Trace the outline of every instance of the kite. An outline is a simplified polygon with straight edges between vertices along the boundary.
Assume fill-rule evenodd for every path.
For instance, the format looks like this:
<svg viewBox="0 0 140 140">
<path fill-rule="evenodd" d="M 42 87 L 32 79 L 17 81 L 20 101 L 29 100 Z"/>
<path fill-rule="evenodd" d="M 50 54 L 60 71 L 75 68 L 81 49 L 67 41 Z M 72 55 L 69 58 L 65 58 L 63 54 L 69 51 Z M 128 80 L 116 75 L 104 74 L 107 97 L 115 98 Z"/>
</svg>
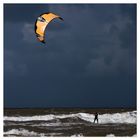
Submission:
<svg viewBox="0 0 140 140">
<path fill-rule="evenodd" d="M 37 38 L 40 42 L 45 43 L 45 30 L 47 26 L 53 19 L 58 18 L 61 20 L 62 20 L 64 19 L 59 16 L 55 14 L 51 13 L 44 13 L 40 15 L 37 19 L 35 23 L 35 33 Z"/>
</svg>

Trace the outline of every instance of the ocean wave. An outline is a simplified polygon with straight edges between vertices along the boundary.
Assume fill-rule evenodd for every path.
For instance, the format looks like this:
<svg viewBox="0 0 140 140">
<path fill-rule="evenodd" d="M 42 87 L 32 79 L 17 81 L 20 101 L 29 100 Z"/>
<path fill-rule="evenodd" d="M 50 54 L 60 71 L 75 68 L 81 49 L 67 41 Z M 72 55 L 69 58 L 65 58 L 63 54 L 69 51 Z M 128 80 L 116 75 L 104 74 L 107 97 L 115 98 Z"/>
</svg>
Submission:
<svg viewBox="0 0 140 140">
<path fill-rule="evenodd" d="M 51 114 L 47 115 L 33 116 L 20 116 L 16 117 L 12 116 L 4 116 L 4 121 L 16 121 L 20 122 L 35 121 L 49 121 L 58 119 L 75 118 L 80 118 L 82 120 L 93 123 L 94 121 L 94 116 L 93 114 L 85 113 L 77 113 L 73 114 L 65 114 L 57 115 Z M 136 124 L 137 119 L 136 116 L 137 112 L 135 111 L 133 111 L 131 112 L 116 113 L 112 114 L 99 114 L 99 123 L 103 124 L 110 123 L 127 123 Z"/>
<path fill-rule="evenodd" d="M 106 137 L 115 137 L 115 135 L 113 134 L 107 134 Z M 137 134 L 133 134 L 135 135 L 132 135 L 132 137 L 137 137 Z"/>
<path fill-rule="evenodd" d="M 21 128 L 19 129 L 12 129 L 8 131 L 4 132 L 4 136 L 24 136 L 28 137 L 26 136 L 31 137 L 37 137 L 52 136 L 58 136 L 62 134 L 63 133 L 46 133 L 48 134 L 33 132 L 35 131 L 29 131 L 25 129 Z"/>
<path fill-rule="evenodd" d="M 115 137 L 115 135 L 113 134 L 107 134 L 106 137 Z"/>
<path fill-rule="evenodd" d="M 136 111 L 132 111 L 132 112 L 117 113 L 111 114 L 105 114 L 99 115 L 99 123 L 103 124 L 110 123 L 127 123 L 136 124 Z M 82 120 L 88 121 L 93 123 L 94 121 L 94 116 L 91 114 L 83 113 L 79 113 L 79 118 L 84 119 Z"/>
<path fill-rule="evenodd" d="M 48 115 L 44 115 L 40 116 L 42 115 L 30 116 L 20 116 L 16 117 L 4 116 L 4 120 L 7 121 L 22 121 L 20 122 L 25 121 L 37 121 L 35 120 L 42 121 L 48 121 L 56 119 L 57 119 L 72 118 L 76 116 L 76 114 L 72 114 L 66 115 L 65 114 L 59 115 L 50 114 Z"/>
<path fill-rule="evenodd" d="M 44 136 L 43 132 L 42 134 L 41 132 L 40 134 L 33 131 L 29 131 L 25 129 L 21 128 L 22 129 L 12 129 L 3 133 L 5 134 L 3 135 L 8 136 Z"/>
<path fill-rule="evenodd" d="M 135 134 L 131 137 L 137 137 L 137 134 Z"/>
<path fill-rule="evenodd" d="M 76 134 L 70 136 L 72 137 L 83 137 L 83 134 L 79 133 L 81 134 Z"/>
</svg>

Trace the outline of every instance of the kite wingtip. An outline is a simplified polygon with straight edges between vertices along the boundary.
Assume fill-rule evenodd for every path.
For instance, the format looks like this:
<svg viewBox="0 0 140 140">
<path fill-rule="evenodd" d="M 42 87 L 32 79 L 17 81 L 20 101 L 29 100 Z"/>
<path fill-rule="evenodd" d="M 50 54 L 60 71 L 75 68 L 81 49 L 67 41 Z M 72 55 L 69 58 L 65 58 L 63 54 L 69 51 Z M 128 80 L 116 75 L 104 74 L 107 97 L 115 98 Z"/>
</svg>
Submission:
<svg viewBox="0 0 140 140">
<path fill-rule="evenodd" d="M 44 40 L 40 42 L 44 43 L 42 44 L 46 44 L 46 42 Z"/>
<path fill-rule="evenodd" d="M 61 19 L 63 21 L 65 20 L 61 17 L 58 18 Z"/>
</svg>

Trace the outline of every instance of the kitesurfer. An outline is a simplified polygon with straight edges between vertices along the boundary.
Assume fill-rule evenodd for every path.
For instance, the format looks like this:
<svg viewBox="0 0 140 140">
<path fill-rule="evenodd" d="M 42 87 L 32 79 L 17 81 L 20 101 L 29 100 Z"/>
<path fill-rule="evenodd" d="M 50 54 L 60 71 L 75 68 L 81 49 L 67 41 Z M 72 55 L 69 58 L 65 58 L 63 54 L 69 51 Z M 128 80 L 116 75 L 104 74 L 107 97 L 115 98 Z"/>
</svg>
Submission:
<svg viewBox="0 0 140 140">
<path fill-rule="evenodd" d="M 95 115 L 94 120 L 94 124 L 96 120 L 98 124 L 98 113 L 97 112 L 93 115 Z"/>
</svg>

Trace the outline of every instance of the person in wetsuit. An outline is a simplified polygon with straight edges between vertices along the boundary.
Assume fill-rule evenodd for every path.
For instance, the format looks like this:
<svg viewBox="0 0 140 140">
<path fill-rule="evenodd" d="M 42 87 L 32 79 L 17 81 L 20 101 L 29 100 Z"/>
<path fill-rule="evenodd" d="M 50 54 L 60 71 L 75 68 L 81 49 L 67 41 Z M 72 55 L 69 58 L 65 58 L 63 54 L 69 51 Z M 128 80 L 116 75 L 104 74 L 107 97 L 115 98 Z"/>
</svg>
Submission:
<svg viewBox="0 0 140 140">
<path fill-rule="evenodd" d="M 94 124 L 96 120 L 98 124 L 98 113 L 96 111 L 94 121 Z"/>
</svg>

